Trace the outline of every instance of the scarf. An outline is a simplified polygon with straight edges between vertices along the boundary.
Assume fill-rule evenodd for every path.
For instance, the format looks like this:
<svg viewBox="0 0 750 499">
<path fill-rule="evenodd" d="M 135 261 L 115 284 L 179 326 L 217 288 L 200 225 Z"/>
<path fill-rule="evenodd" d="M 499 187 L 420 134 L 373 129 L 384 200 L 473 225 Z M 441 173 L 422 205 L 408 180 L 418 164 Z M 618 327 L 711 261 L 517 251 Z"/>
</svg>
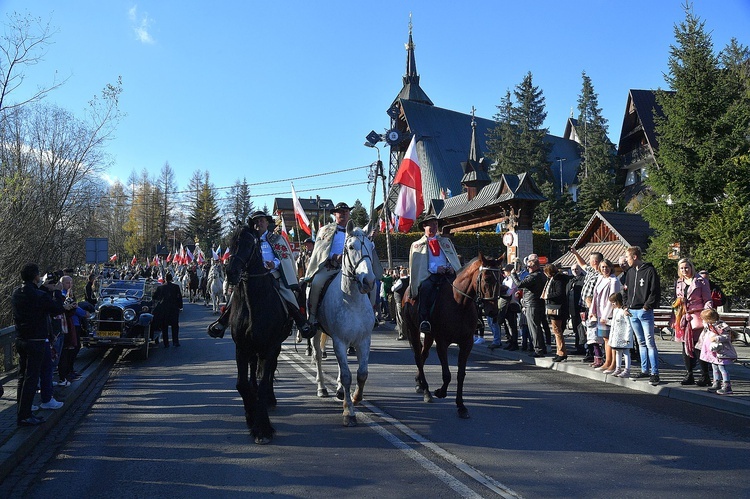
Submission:
<svg viewBox="0 0 750 499">
<path fill-rule="evenodd" d="M 428 239 L 428 245 L 432 255 L 436 257 L 440 255 L 440 248 L 439 241 L 435 238 L 433 239 Z"/>
</svg>

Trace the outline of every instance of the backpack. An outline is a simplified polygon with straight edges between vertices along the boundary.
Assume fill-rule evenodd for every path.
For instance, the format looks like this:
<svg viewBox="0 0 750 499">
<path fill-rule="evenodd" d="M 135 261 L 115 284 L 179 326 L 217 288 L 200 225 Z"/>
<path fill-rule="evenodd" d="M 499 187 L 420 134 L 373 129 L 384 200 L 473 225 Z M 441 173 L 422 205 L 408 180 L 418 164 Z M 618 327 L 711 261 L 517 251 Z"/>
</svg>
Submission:
<svg viewBox="0 0 750 499">
<path fill-rule="evenodd" d="M 726 301 L 725 296 L 719 288 L 714 288 L 711 292 L 711 297 L 714 307 L 717 308 L 724 305 Z"/>
</svg>

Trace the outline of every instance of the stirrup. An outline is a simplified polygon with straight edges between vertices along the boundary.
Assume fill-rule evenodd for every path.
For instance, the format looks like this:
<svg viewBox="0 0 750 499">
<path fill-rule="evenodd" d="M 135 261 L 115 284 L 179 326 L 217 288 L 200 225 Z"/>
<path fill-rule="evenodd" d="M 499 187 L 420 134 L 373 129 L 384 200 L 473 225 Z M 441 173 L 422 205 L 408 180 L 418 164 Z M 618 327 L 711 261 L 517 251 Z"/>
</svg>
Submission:
<svg viewBox="0 0 750 499">
<path fill-rule="evenodd" d="M 298 328 L 298 332 L 303 339 L 310 339 L 316 336 L 317 330 L 317 323 L 313 324 L 307 322 L 300 328 Z"/>
<path fill-rule="evenodd" d="M 218 320 L 209 325 L 207 331 L 208 335 L 213 338 L 223 338 L 225 334 L 226 326 L 222 324 Z"/>
<path fill-rule="evenodd" d="M 420 323 L 420 332 L 424 333 L 428 333 L 431 332 L 431 326 L 430 322 L 425 320 Z"/>
</svg>

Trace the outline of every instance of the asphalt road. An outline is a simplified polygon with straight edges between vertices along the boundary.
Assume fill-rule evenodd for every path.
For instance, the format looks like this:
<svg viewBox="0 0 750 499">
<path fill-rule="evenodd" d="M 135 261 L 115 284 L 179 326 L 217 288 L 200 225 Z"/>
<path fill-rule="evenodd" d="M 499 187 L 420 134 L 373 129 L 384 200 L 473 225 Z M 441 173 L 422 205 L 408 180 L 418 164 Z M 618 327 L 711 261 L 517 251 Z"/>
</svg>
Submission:
<svg viewBox="0 0 750 499">
<path fill-rule="evenodd" d="M 32 454 L 25 465 L 28 471 L 11 493 L 35 498 L 64 497 L 356 497 L 360 498 L 421 497 L 663 497 L 749 497 L 750 427 L 748 418 L 554 371 L 474 353 L 470 359 L 464 397 L 472 419 L 462 420 L 456 416 L 453 382 L 447 398 L 427 405 L 413 389 L 414 361 L 406 343 L 396 341 L 390 325 L 374 331 L 369 377 L 357 428 L 342 427 L 341 403 L 333 397 L 322 399 L 315 396 L 314 372 L 303 349 L 289 340 L 285 343 L 276 381 L 278 406 L 270 415 L 278 433 L 270 445 L 256 446 L 246 427 L 240 399 L 235 389 L 235 369 L 232 339 L 214 340 L 205 335 L 205 326 L 215 317 L 201 305 L 186 303 L 182 318 L 181 348 L 155 349 L 147 360 L 126 354 L 102 382 L 101 394 L 92 396 L 89 410 L 69 420 L 69 434 Z M 325 366 L 330 394 L 335 391 L 336 364 L 330 345 Z M 428 380 L 434 390 L 440 383 L 439 369 L 434 353 L 428 361 Z M 455 349 L 451 351 L 452 371 L 455 377 Z"/>
</svg>

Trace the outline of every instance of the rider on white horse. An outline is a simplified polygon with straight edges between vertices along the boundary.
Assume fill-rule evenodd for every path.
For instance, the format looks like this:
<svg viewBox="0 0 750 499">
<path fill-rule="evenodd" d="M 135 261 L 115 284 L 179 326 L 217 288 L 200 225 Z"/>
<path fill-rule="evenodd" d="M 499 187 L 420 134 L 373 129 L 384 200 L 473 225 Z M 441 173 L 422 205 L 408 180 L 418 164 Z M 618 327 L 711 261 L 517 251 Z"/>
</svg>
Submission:
<svg viewBox="0 0 750 499">
<path fill-rule="evenodd" d="M 309 324 L 300 310 L 292 288 L 298 288 L 298 283 L 292 258 L 293 254 L 289 245 L 283 237 L 268 230 L 269 225 L 275 225 L 273 218 L 263 211 L 256 211 L 250 216 L 248 221 L 250 225 L 254 225 L 260 236 L 260 245 L 263 259 L 265 266 L 277 280 L 279 285 L 277 289 L 286 307 L 289 314 L 295 322 L 302 336 L 306 338 L 314 336 Z M 224 312 L 216 322 L 209 326 L 209 335 L 213 337 L 222 337 L 228 323 L 230 306 L 227 306 Z"/>
</svg>

